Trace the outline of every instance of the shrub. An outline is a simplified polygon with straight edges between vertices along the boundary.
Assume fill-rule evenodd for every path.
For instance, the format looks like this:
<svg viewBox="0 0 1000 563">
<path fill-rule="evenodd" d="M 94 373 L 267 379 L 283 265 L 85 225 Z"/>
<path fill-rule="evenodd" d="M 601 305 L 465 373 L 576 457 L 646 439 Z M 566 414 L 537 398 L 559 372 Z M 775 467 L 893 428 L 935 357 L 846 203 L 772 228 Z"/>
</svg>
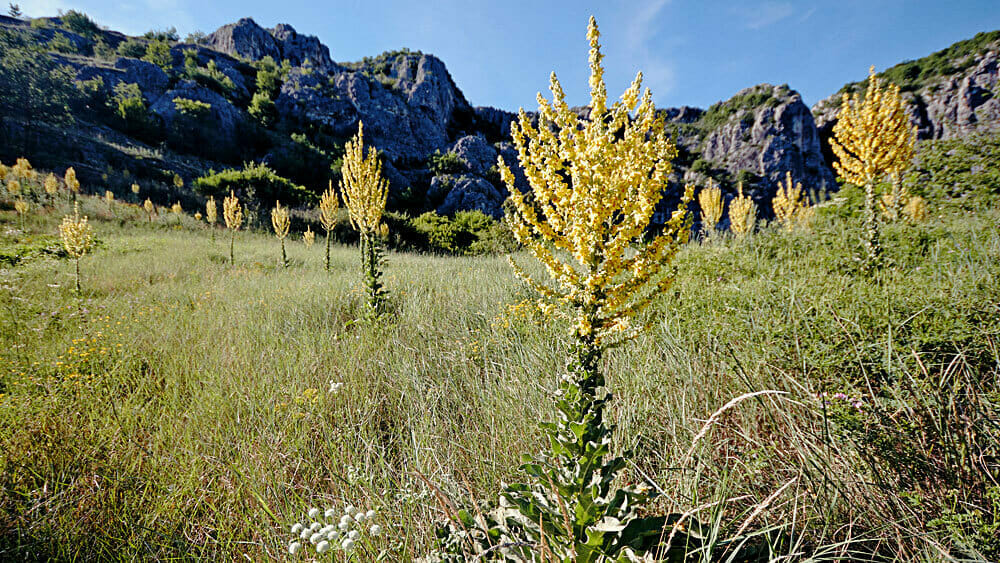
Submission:
<svg viewBox="0 0 1000 563">
<path fill-rule="evenodd" d="M 121 82 L 114 87 L 111 103 L 115 114 L 119 120 L 122 128 L 127 131 L 138 132 L 146 130 L 150 125 L 146 104 L 140 88 L 137 84 Z"/>
<path fill-rule="evenodd" d="M 431 171 L 436 175 L 455 174 L 466 171 L 465 163 L 454 153 L 449 151 L 442 154 L 438 149 L 434 153 L 428 157 L 427 164 Z"/>
<path fill-rule="evenodd" d="M 59 65 L 24 32 L 0 28 L 0 112 L 0 116 L 10 116 L 35 121 L 58 122 L 73 121 L 68 107 L 79 95 L 73 80 L 74 72 L 63 66 Z"/>
<path fill-rule="evenodd" d="M 167 42 L 175 42 L 179 41 L 179 35 L 175 27 L 170 27 L 170 28 L 162 30 L 151 29 L 143 34 L 144 38 L 154 41 Z"/>
<path fill-rule="evenodd" d="M 160 66 L 163 70 L 168 72 L 172 69 L 173 63 L 173 58 L 170 50 L 170 46 L 166 41 L 160 40 L 154 40 L 147 45 L 145 53 L 141 59 Z"/>
<path fill-rule="evenodd" d="M 130 58 L 143 59 L 147 52 L 147 43 L 134 38 L 128 38 L 128 39 L 120 43 L 115 52 L 120 56 Z"/>
<path fill-rule="evenodd" d="M 89 38 L 95 37 L 100 31 L 100 27 L 84 13 L 73 10 L 70 10 L 61 16 L 62 27 L 76 34 Z"/>
<path fill-rule="evenodd" d="M 219 69 L 214 59 L 209 61 L 205 67 L 199 66 L 198 53 L 196 49 L 188 49 L 184 51 L 184 76 L 224 95 L 232 92 L 235 88 L 235 82 Z"/>
<path fill-rule="evenodd" d="M 248 113 L 262 126 L 266 128 L 272 127 L 277 120 L 278 116 L 277 110 L 275 104 L 268 94 L 264 91 L 259 91 L 254 94 L 248 107 Z"/>
<path fill-rule="evenodd" d="M 278 199 L 296 204 L 311 204 L 316 200 L 315 195 L 304 188 L 277 174 L 266 165 L 250 162 L 241 169 L 229 169 L 197 178 L 194 183 L 195 190 L 202 195 L 220 197 L 227 195 L 230 189 L 247 197 L 252 194 L 267 207 L 271 207 Z"/>
<path fill-rule="evenodd" d="M 172 101 L 178 112 L 187 117 L 199 119 L 208 115 L 212 108 L 211 104 L 196 100 L 180 97 L 175 97 Z"/>
<path fill-rule="evenodd" d="M 77 48 L 64 33 L 55 32 L 51 40 L 48 42 L 47 47 L 51 50 L 58 52 L 71 54 L 77 52 Z"/>
</svg>

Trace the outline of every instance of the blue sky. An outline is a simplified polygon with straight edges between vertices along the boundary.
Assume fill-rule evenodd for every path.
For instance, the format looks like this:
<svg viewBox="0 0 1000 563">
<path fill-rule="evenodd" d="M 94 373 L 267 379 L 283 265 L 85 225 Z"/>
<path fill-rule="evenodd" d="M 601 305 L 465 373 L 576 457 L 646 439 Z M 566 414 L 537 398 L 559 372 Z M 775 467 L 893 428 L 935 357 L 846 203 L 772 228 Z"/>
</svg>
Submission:
<svg viewBox="0 0 1000 563">
<path fill-rule="evenodd" d="M 618 95 L 641 69 L 659 107 L 687 105 L 705 107 L 757 83 L 790 84 L 810 106 L 849 81 L 865 78 L 869 64 L 882 69 L 904 60 L 918 58 L 979 32 L 1000 29 L 1000 0 L 847 0 L 815 2 L 784 0 L 659 0 L 617 1 L 550 0 L 490 2 L 478 0 L 413 1 L 405 0 L 260 1 L 256 0 L 20 0 L 21 9 L 29 16 L 55 15 L 58 10 L 76 9 L 86 12 L 100 24 L 131 34 L 173 26 L 183 35 L 193 30 L 209 31 L 248 15 L 267 28 L 284 21 L 303 33 L 316 35 L 329 46 L 334 60 L 349 61 L 404 46 L 440 56 L 471 103 L 512 110 L 535 107 L 535 92 L 547 90 L 549 72 L 556 71 L 573 105 L 587 103 L 586 22 L 594 14 L 601 28 L 607 80 L 612 95 Z"/>
</svg>

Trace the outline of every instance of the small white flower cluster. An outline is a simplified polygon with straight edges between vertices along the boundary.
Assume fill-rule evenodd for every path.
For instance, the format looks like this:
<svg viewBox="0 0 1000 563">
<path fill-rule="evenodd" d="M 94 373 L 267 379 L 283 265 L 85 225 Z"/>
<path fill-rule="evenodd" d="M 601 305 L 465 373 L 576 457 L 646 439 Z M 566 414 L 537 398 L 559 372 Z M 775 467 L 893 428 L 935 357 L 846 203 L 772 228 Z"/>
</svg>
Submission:
<svg viewBox="0 0 1000 563">
<path fill-rule="evenodd" d="M 312 545 L 319 555 L 338 547 L 346 553 L 353 551 L 362 537 L 366 527 L 369 536 L 378 536 L 382 530 L 381 526 L 373 522 L 376 515 L 375 510 L 362 510 L 348 504 L 341 516 L 335 509 L 330 508 L 321 513 L 320 509 L 313 507 L 308 512 L 309 524 L 297 523 L 293 524 L 290 531 L 295 536 L 290 543 L 288 549 L 289 554 L 295 555 L 302 549 L 305 541 Z"/>
<path fill-rule="evenodd" d="M 328 392 L 335 394 L 339 392 L 343 387 L 344 384 L 341 382 L 335 382 L 334 380 L 330 380 L 329 383 L 330 386 Z"/>
</svg>

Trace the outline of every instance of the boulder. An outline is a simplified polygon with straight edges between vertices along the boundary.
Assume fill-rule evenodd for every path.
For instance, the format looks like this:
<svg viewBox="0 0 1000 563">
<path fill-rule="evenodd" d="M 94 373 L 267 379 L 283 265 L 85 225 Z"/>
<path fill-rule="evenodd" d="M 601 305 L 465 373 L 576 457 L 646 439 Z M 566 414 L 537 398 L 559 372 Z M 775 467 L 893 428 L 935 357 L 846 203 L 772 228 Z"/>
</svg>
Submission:
<svg viewBox="0 0 1000 563">
<path fill-rule="evenodd" d="M 505 198 L 492 184 L 482 178 L 467 174 L 455 175 L 437 176 L 432 179 L 430 190 L 428 192 L 428 201 L 444 200 L 436 207 L 436 212 L 440 215 L 452 215 L 458 211 L 477 210 L 496 219 L 500 219 L 503 215 L 503 203 Z"/>
<path fill-rule="evenodd" d="M 497 150 L 480 135 L 469 135 L 459 139 L 449 148 L 450 152 L 455 153 L 466 166 L 470 173 L 485 177 L 490 169 L 497 165 Z"/>
</svg>

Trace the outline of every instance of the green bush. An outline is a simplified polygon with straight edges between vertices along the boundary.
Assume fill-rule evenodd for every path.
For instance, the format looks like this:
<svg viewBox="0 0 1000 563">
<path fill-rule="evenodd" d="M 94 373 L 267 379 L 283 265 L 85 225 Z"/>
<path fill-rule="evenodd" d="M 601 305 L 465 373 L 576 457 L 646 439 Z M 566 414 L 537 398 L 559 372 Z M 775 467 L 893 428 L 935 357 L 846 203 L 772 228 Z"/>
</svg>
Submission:
<svg viewBox="0 0 1000 563">
<path fill-rule="evenodd" d="M 167 42 L 175 42 L 179 41 L 179 35 L 175 27 L 170 27 L 170 28 L 162 30 L 151 29 L 143 34 L 144 38 L 154 41 Z"/>
<path fill-rule="evenodd" d="M 278 114 L 274 102 L 266 92 L 262 91 L 258 91 L 253 96 L 250 104 L 248 107 L 248 113 L 262 126 L 266 128 L 272 127 L 277 120 Z"/>
<path fill-rule="evenodd" d="M 76 34 L 89 38 L 95 37 L 100 31 L 100 27 L 84 13 L 73 10 L 70 10 L 61 16 L 62 27 Z"/>
<path fill-rule="evenodd" d="M 466 167 L 463 161 L 455 153 L 451 152 L 441 153 L 440 150 L 435 150 L 434 154 L 430 155 L 428 158 L 427 164 L 431 171 L 436 175 L 455 174 L 466 171 Z"/>
<path fill-rule="evenodd" d="M 140 88 L 137 84 L 121 82 L 114 87 L 111 101 L 116 115 L 123 124 L 123 128 L 129 131 L 138 131 L 148 126 L 148 116 L 146 104 Z"/>
<path fill-rule="evenodd" d="M 315 203 L 318 198 L 307 189 L 279 175 L 266 165 L 251 162 L 244 165 L 243 169 L 229 169 L 201 177 L 195 180 L 194 185 L 196 191 L 205 196 L 213 196 L 220 200 L 232 190 L 247 197 L 250 193 L 266 208 L 273 206 L 274 202 L 279 200 L 285 204 L 300 205 L 310 205 Z"/>
<path fill-rule="evenodd" d="M 69 108 L 79 95 L 74 83 L 74 71 L 64 66 L 56 64 L 50 55 L 41 49 L 32 37 L 23 31 L 0 28 L 0 112 L 0 116 L 10 116 L 32 121 L 69 122 L 73 119 Z"/>
<path fill-rule="evenodd" d="M 144 58 L 147 52 L 147 44 L 140 40 L 133 38 L 129 38 L 118 45 L 116 52 L 119 56 L 124 57 L 140 59 Z"/>
<path fill-rule="evenodd" d="M 459 211 L 451 218 L 439 215 L 433 211 L 426 212 L 411 220 L 410 224 L 418 238 L 414 243 L 418 246 L 439 252 L 469 255 L 500 253 L 512 250 L 516 245 L 512 236 L 506 226 L 477 210 L 471 211 Z"/>
<path fill-rule="evenodd" d="M 982 134 L 960 139 L 925 141 L 919 144 L 914 168 L 905 180 L 905 184 L 910 191 L 936 203 L 953 204 L 969 209 L 980 206 L 989 201 L 994 201 L 1000 193 L 1000 134 Z"/>
<path fill-rule="evenodd" d="M 172 69 L 173 63 L 173 58 L 170 51 L 170 46 L 167 42 L 160 40 L 154 40 L 147 45 L 145 53 L 141 59 L 160 66 L 163 70 L 168 72 Z"/>
<path fill-rule="evenodd" d="M 56 52 L 72 54 L 77 52 L 77 48 L 64 33 L 55 32 L 51 40 L 47 43 L 47 47 L 51 50 Z"/>
<path fill-rule="evenodd" d="M 211 104 L 204 102 L 181 97 L 172 98 L 176 110 L 185 116 L 193 118 L 202 118 L 208 115 L 212 108 Z"/>
<path fill-rule="evenodd" d="M 253 64 L 257 68 L 256 85 L 257 91 L 267 94 L 270 99 L 274 99 L 278 94 L 282 84 L 291 69 L 290 63 L 286 60 L 282 61 L 280 67 L 271 56 L 267 56 Z"/>
<path fill-rule="evenodd" d="M 210 60 L 205 67 L 199 66 L 198 55 L 196 49 L 189 49 L 184 51 L 184 76 L 224 95 L 231 93 L 235 88 L 234 82 L 218 68 L 215 60 Z"/>
</svg>

